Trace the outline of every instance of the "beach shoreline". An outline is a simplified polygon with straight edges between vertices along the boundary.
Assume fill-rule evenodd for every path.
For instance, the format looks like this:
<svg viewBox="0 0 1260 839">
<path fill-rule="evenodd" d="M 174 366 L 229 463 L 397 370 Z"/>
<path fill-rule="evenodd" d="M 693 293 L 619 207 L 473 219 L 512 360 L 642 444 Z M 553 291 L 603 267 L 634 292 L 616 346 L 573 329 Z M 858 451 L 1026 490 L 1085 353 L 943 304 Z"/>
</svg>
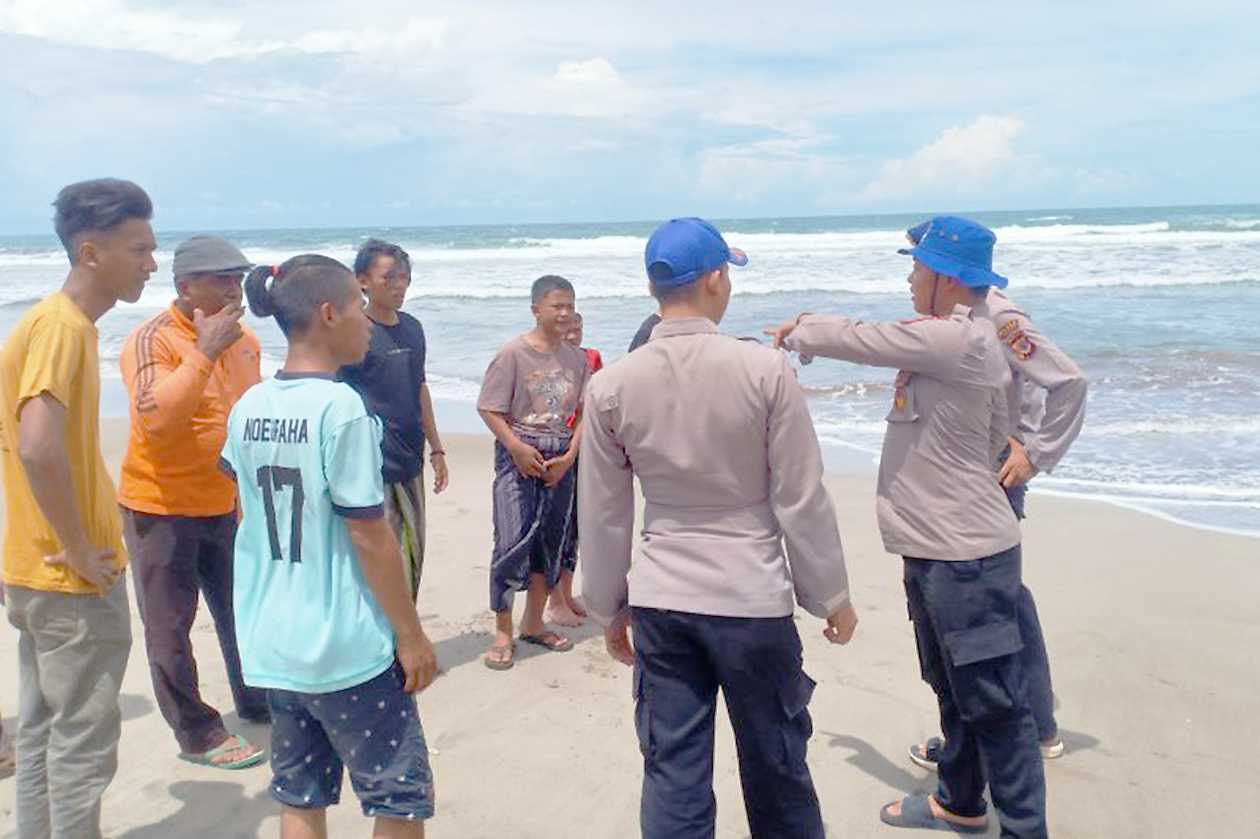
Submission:
<svg viewBox="0 0 1260 839">
<path fill-rule="evenodd" d="M 1251 662 L 1260 643 L 1260 570 L 1255 540 L 1199 531 L 1094 502 L 1037 495 L 1024 528 L 1025 580 L 1036 594 L 1050 651 L 1067 757 L 1047 765 L 1050 826 L 1056 837 L 1238 835 L 1238 816 L 1260 804 L 1248 758 L 1237 745 L 1256 741 L 1260 676 Z M 443 435 L 453 478 L 449 491 L 429 498 L 428 548 L 420 599 L 421 618 L 436 647 L 443 674 L 419 699 L 438 789 L 432 836 L 620 839 L 637 834 L 641 761 L 633 728 L 630 671 L 608 658 L 596 627 L 576 630 L 577 649 L 562 656 L 522 649 L 516 669 L 492 674 L 479 661 L 493 634 L 485 579 L 490 547 L 491 437 L 451 431 Z M 825 481 L 836 507 L 861 624 L 849 647 L 833 647 L 821 637 L 822 622 L 797 611 L 807 670 L 816 681 L 810 761 L 829 831 L 836 836 L 888 836 L 878 822 L 878 807 L 901 794 L 931 787 L 931 778 L 904 757 L 909 744 L 936 731 L 935 701 L 920 677 L 896 559 L 883 552 L 875 522 L 873 477 L 829 472 Z M 279 809 L 268 797 L 266 767 L 232 773 L 199 768 L 178 761 L 173 738 L 155 707 L 133 591 L 133 647 L 123 686 L 124 723 L 118 776 L 104 798 L 105 835 L 118 839 L 276 836 Z M 223 711 L 229 727 L 266 743 L 267 729 L 237 723 L 211 621 L 203 608 L 193 630 L 204 696 Z M 719 837 L 747 836 L 729 726 L 720 713 L 715 776 Z M 8 725 L 16 715 L 16 632 L 0 632 L 0 702 Z M 364 835 L 366 824 L 347 785 L 340 805 L 328 811 L 333 836 Z M 103 450 L 115 475 L 126 440 L 126 420 L 111 417 L 102 423 Z M 12 836 L 14 789 L 12 779 L 0 782 L 0 836 Z"/>
<path fill-rule="evenodd" d="M 1250 321 L 1236 314 L 1260 307 L 1260 205 L 1082 209 L 1016 210 L 975 214 L 998 236 L 998 259 L 1013 301 L 1032 318 L 1039 331 L 1070 355 L 1089 380 L 1086 427 L 1059 468 L 1033 483 L 1034 494 L 1061 491 L 1113 501 L 1192 525 L 1260 535 L 1260 478 L 1250 465 L 1260 461 L 1260 420 L 1256 407 L 1260 368 Z M 454 400 L 452 430 L 483 431 L 472 407 L 487 365 L 506 337 L 532 327 L 527 292 L 533 277 L 559 273 L 574 282 L 588 342 L 613 365 L 654 303 L 645 292 L 642 257 L 649 221 L 628 223 L 518 224 L 439 228 L 389 227 L 387 235 L 410 252 L 414 275 L 404 308 L 425 326 L 430 391 L 435 401 Z M 905 257 L 895 253 L 918 214 L 730 219 L 720 223 L 731 243 L 749 252 L 752 261 L 732 275 L 733 297 L 721 327 L 728 334 L 759 339 L 764 328 L 802 311 L 831 312 L 870 321 L 893 321 L 908 316 Z M 797 369 L 824 450 L 836 442 L 878 452 L 895 373 L 822 360 Z M 158 266 L 136 304 L 119 304 L 98 322 L 105 412 L 126 412 L 117 363 L 127 334 L 170 305 L 172 250 L 183 234 L 160 231 Z M 64 277 L 65 253 L 50 233 L 40 241 L 0 236 L 0 332 L 7 332 L 30 304 L 54 290 Z M 350 264 L 364 239 L 384 232 L 374 227 L 299 229 L 226 231 L 250 260 L 270 265 L 303 251 L 323 254 Z M 243 320 L 259 336 L 264 376 L 282 364 L 286 344 L 275 322 L 246 314 Z M 859 462 L 844 470 L 867 472 L 870 464 Z M 1195 312 L 1195 318 L 1168 317 L 1173 312 Z"/>
<path fill-rule="evenodd" d="M 1174 524 L 1221 535 L 1260 539 L 1260 531 L 1247 528 L 1236 528 L 1199 521 L 1158 509 L 1153 503 L 1118 495 L 1069 491 L 1047 486 L 1045 480 L 1030 483 L 1030 496 L 1055 497 L 1111 506 Z M 822 438 L 820 444 L 827 473 L 835 475 L 872 478 L 878 473 L 879 451 L 862 446 L 842 443 Z M 454 434 L 488 437 L 489 433 L 479 416 L 474 401 L 443 399 L 435 397 L 433 403 L 436 419 L 444 437 Z M 103 422 L 126 421 L 127 395 L 120 379 L 103 379 L 101 415 Z"/>
</svg>

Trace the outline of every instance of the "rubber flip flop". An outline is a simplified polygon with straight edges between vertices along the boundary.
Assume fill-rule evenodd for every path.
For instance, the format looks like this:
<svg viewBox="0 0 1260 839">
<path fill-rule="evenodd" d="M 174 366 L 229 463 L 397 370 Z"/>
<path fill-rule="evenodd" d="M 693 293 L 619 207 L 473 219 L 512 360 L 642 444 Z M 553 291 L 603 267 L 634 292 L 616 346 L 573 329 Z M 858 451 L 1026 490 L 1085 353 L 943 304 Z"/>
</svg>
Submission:
<svg viewBox="0 0 1260 839">
<path fill-rule="evenodd" d="M 901 813 L 893 817 L 889 812 L 890 804 L 880 810 L 880 818 L 883 823 L 896 827 L 946 831 L 967 834 L 979 834 L 987 832 L 987 824 L 973 827 L 954 823 L 933 816 L 927 794 L 917 794 L 901 799 Z"/>
<path fill-rule="evenodd" d="M 548 632 L 538 635 L 530 635 L 522 634 L 518 637 L 523 642 L 543 647 L 552 652 L 566 652 L 574 648 L 572 640 L 556 633 Z"/>
<path fill-rule="evenodd" d="M 514 665 L 514 645 L 509 644 L 505 645 L 495 645 L 491 646 L 483 660 L 484 665 L 491 670 L 500 671 L 511 669 Z M 489 654 L 497 652 L 510 654 L 505 658 L 491 658 Z"/>
<path fill-rule="evenodd" d="M 262 763 L 266 758 L 265 752 L 252 744 L 239 735 L 234 735 L 219 746 L 200 754 L 182 753 L 179 756 L 181 760 L 197 765 L 226 770 L 237 770 L 251 767 Z M 258 749 L 253 753 L 236 761 L 224 762 L 215 762 L 215 758 L 232 751 L 240 749 Z"/>
</svg>

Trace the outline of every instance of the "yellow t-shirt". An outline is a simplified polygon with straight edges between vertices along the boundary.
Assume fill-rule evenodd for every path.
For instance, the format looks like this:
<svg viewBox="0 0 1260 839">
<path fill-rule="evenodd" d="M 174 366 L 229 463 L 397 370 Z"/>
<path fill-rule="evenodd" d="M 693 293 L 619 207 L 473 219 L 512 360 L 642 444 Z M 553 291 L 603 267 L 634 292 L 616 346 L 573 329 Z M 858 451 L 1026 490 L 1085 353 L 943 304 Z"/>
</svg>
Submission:
<svg viewBox="0 0 1260 839">
<path fill-rule="evenodd" d="M 27 400 L 46 392 L 66 408 L 65 444 L 78 505 L 91 545 L 115 550 L 120 567 L 126 560 L 114 487 L 101 454 L 99 440 L 99 407 L 100 385 L 97 328 L 70 298 L 58 291 L 31 308 L 16 325 L 0 351 L 0 461 L 2 465 L 5 518 L 3 552 L 3 578 L 6 585 L 68 593 L 93 593 L 92 587 L 65 566 L 47 567 L 42 560 L 63 550 L 58 539 L 35 500 L 18 453 L 18 417 Z"/>
</svg>

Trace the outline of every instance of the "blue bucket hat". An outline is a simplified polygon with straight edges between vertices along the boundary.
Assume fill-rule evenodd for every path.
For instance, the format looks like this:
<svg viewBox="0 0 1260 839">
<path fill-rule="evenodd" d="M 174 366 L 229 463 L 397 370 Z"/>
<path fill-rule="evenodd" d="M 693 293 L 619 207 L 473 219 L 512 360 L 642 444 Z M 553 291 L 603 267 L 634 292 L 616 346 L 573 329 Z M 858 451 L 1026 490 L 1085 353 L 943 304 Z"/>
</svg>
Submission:
<svg viewBox="0 0 1260 839">
<path fill-rule="evenodd" d="M 899 249 L 898 253 L 912 256 L 935 271 L 958 279 L 968 287 L 994 286 L 1000 289 L 1008 286 L 1008 279 L 992 271 L 992 254 L 996 236 L 990 229 L 968 219 L 954 216 L 939 216 L 908 229 L 907 237 L 915 247 Z"/>
<path fill-rule="evenodd" d="M 730 248 L 716 228 L 704 219 L 691 217 L 671 220 L 660 225 L 649 238 L 645 251 L 645 266 L 649 277 L 654 285 L 664 288 L 676 288 L 693 282 L 699 277 L 728 263 L 738 266 L 747 265 L 748 257 L 742 250 Z"/>
</svg>

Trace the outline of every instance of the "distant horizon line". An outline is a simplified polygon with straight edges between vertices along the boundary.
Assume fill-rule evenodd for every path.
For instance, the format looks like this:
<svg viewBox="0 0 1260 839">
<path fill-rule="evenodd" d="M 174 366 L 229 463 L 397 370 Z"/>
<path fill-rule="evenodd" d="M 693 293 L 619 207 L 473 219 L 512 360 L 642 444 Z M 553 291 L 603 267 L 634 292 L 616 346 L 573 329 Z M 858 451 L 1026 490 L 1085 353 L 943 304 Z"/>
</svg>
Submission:
<svg viewBox="0 0 1260 839">
<path fill-rule="evenodd" d="M 802 221 L 863 218 L 875 219 L 913 216 L 926 218 L 929 213 L 935 215 L 983 215 L 1069 212 L 1184 210 L 1260 209 L 1260 201 L 1207 204 L 1174 204 L 1036 207 L 1007 209 L 982 209 L 919 211 L 889 211 L 856 213 L 832 213 L 800 215 L 705 216 L 719 222 L 764 221 Z M 663 218 L 650 219 L 626 219 L 606 221 L 578 220 L 535 222 L 528 221 L 445 224 L 434 223 L 345 225 L 325 224 L 278 227 L 235 227 L 155 228 L 160 233 L 182 234 L 195 233 L 261 233 L 295 231 L 400 230 L 488 229 L 522 227 L 542 228 L 581 225 L 617 226 L 658 224 Z M 55 233 L 50 230 L 46 232 L 0 232 L 0 238 L 56 238 Z"/>
</svg>

